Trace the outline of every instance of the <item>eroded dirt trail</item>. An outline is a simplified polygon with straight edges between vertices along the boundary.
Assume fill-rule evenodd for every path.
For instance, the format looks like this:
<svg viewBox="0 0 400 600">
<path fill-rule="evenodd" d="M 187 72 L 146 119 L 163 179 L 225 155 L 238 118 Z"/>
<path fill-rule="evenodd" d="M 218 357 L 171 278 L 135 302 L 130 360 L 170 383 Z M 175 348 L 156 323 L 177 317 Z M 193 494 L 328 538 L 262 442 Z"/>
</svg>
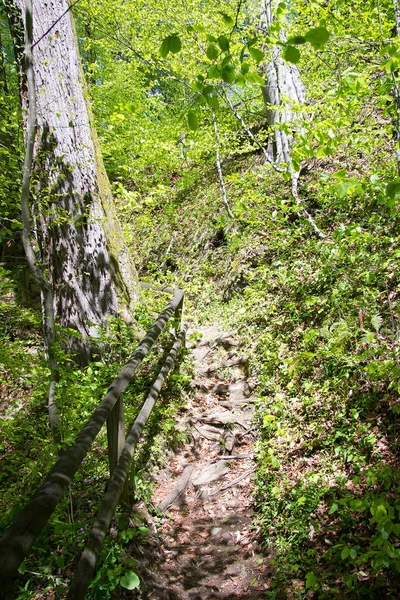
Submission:
<svg viewBox="0 0 400 600">
<path fill-rule="evenodd" d="M 259 552 L 256 535 L 252 529 L 253 457 L 254 431 L 253 417 L 254 409 L 251 383 L 247 378 L 247 358 L 242 356 L 234 332 L 221 332 L 211 328 L 202 328 L 202 340 L 192 350 L 195 361 L 196 378 L 193 383 L 195 392 L 181 419 L 180 427 L 186 427 L 189 440 L 171 460 L 166 468 L 159 472 L 153 503 L 164 511 L 165 519 L 149 539 L 137 563 L 146 586 L 140 596 L 147 599 L 186 600 L 204 600 L 236 598 L 252 600 L 265 598 L 265 591 L 268 587 L 268 564 Z"/>
</svg>

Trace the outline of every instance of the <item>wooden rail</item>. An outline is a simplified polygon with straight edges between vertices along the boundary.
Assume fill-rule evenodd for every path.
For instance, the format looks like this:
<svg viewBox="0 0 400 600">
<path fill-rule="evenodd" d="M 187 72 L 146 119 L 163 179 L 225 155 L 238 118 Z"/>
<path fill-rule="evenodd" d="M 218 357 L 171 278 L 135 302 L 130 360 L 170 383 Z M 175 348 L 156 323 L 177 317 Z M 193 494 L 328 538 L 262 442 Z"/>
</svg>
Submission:
<svg viewBox="0 0 400 600">
<path fill-rule="evenodd" d="M 22 509 L 0 540 L 0 580 L 5 586 L 0 589 L 0 598 L 11 598 L 10 587 L 12 579 L 62 497 L 103 425 L 107 420 L 107 430 L 111 479 L 99 511 L 98 517 L 72 583 L 68 596 L 68 600 L 77 600 L 84 597 L 91 579 L 95 565 L 117 505 L 126 488 L 134 448 L 167 374 L 172 367 L 185 336 L 185 328 L 182 324 L 182 319 L 184 292 L 176 289 L 172 298 L 156 320 L 109 388 L 107 394 L 95 410 L 87 423 L 78 434 L 73 443 L 61 456 L 31 499 Z M 124 423 L 122 394 L 132 380 L 136 370 L 148 353 L 161 332 L 174 314 L 175 316 L 175 341 L 126 440 Z"/>
</svg>

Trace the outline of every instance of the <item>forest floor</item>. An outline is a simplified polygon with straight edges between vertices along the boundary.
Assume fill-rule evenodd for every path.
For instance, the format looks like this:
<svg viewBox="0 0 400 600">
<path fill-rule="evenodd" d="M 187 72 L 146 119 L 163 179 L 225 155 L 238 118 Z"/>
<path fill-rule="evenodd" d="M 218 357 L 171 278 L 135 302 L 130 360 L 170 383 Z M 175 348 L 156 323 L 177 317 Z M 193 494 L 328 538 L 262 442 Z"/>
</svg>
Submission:
<svg viewBox="0 0 400 600">
<path fill-rule="evenodd" d="M 234 332 L 220 332 L 214 327 L 200 328 L 201 339 L 192 350 L 195 363 L 194 393 L 181 415 L 177 426 L 186 429 L 188 441 L 171 458 L 167 466 L 158 472 L 152 500 L 164 516 L 156 521 L 149 517 L 151 532 L 144 544 L 132 549 L 143 584 L 140 598 L 163 600 L 204 600 L 236 598 L 251 600 L 264 598 L 269 585 L 270 566 L 259 546 L 257 532 L 253 527 L 252 495 L 254 490 L 252 478 L 254 470 L 253 446 L 255 441 L 254 400 L 251 381 L 247 377 L 247 357 L 241 356 Z"/>
</svg>

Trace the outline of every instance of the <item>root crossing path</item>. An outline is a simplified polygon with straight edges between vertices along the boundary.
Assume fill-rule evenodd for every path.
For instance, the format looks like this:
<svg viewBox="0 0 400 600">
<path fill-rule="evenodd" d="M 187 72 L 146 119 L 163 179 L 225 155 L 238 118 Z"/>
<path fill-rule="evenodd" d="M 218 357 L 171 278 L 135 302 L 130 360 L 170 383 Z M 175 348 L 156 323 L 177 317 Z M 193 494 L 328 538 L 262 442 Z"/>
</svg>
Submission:
<svg viewBox="0 0 400 600">
<path fill-rule="evenodd" d="M 202 329 L 203 337 L 192 350 L 195 361 L 196 378 L 193 383 L 194 394 L 179 423 L 188 433 L 189 442 L 172 457 L 167 467 L 158 473 L 153 502 L 163 513 L 164 517 L 158 525 L 148 516 L 153 531 L 143 546 L 136 548 L 137 566 L 144 582 L 140 598 L 151 600 L 191 600 L 234 599 L 253 600 L 265 598 L 265 591 L 268 587 L 268 563 L 258 547 L 256 534 L 252 528 L 252 505 L 254 462 L 253 458 L 254 430 L 253 418 L 254 408 L 251 384 L 247 376 L 247 357 L 242 355 L 234 332 L 222 332 L 212 328 Z"/>
</svg>

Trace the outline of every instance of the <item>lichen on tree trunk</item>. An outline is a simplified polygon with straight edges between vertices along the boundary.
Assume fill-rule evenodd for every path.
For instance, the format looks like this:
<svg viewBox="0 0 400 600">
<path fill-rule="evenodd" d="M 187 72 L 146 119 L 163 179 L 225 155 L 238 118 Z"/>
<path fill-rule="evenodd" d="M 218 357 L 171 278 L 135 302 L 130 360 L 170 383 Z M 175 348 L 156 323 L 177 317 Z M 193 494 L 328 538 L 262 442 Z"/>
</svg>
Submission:
<svg viewBox="0 0 400 600">
<path fill-rule="evenodd" d="M 60 326 L 75 330 L 81 336 L 70 336 L 68 345 L 84 363 L 90 358 L 91 348 L 90 339 L 98 335 L 99 326 L 104 325 L 110 315 L 129 316 L 138 296 L 137 275 L 119 225 L 95 130 L 80 62 L 74 24 L 66 0 L 52 0 L 45 3 L 33 0 L 33 63 L 37 109 L 35 149 L 31 188 L 31 212 L 36 228 L 36 252 L 40 259 L 41 267 L 54 291 L 54 314 Z M 24 0 L 4 0 L 14 32 L 24 26 Z M 21 95 L 23 108 L 27 109 L 28 100 L 21 73 Z M 22 51 L 16 42 L 16 54 Z"/>
</svg>

